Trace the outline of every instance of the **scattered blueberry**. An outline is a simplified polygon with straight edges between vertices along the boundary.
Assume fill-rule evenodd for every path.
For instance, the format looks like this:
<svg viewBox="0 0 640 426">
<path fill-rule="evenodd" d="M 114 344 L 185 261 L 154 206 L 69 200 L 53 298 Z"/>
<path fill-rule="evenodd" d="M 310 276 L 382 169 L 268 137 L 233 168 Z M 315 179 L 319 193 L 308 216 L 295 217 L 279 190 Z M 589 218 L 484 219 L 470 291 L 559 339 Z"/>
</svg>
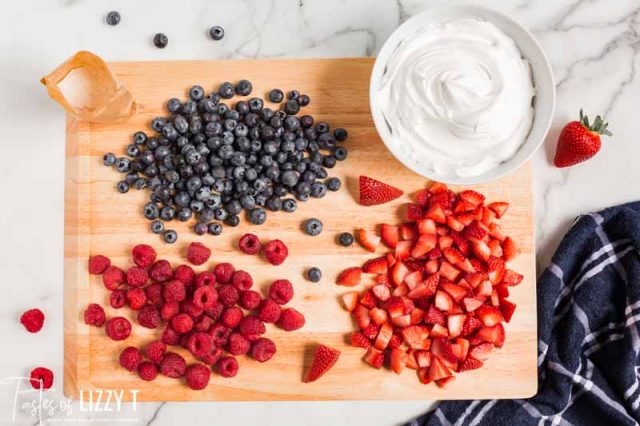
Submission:
<svg viewBox="0 0 640 426">
<path fill-rule="evenodd" d="M 308 95 L 304 94 L 299 96 L 298 101 L 300 105 L 300 106 L 305 107 L 309 105 L 310 103 L 310 98 Z"/>
<path fill-rule="evenodd" d="M 213 222 L 208 225 L 208 230 L 209 234 L 214 235 L 218 235 L 222 234 L 223 230 L 223 228 L 221 224 L 217 222 Z"/>
<path fill-rule="evenodd" d="M 315 218 L 314 218 L 307 220 L 304 224 L 304 229 L 307 234 L 311 236 L 315 236 L 319 235 L 322 231 L 323 227 L 323 225 L 321 221 Z"/>
<path fill-rule="evenodd" d="M 346 232 L 339 234 L 339 241 L 340 245 L 347 247 L 351 246 L 354 242 L 354 238 L 352 234 L 347 232 Z"/>
<path fill-rule="evenodd" d="M 274 103 L 279 103 L 283 101 L 284 99 L 284 94 L 282 90 L 276 88 L 271 90 L 268 95 L 269 100 Z"/>
<path fill-rule="evenodd" d="M 118 24 L 121 20 L 121 16 L 119 12 L 115 11 L 110 11 L 106 16 L 106 23 L 109 25 L 114 26 Z"/>
<path fill-rule="evenodd" d="M 152 232 L 156 234 L 160 234 L 163 233 L 164 229 L 164 224 L 162 221 L 158 220 L 154 220 L 151 224 L 151 228 Z"/>
<path fill-rule="evenodd" d="M 248 96 L 252 91 L 253 86 L 251 82 L 247 80 L 240 80 L 237 84 L 235 90 L 236 94 L 240 95 L 241 96 Z"/>
<path fill-rule="evenodd" d="M 125 193 L 129 191 L 129 184 L 125 181 L 120 181 L 119 183 L 118 181 L 117 188 L 118 192 L 123 193 Z"/>
<path fill-rule="evenodd" d="M 235 215 L 230 215 L 224 220 L 225 224 L 230 225 L 228 226 L 234 227 L 238 226 L 240 221 L 239 216 Z"/>
<path fill-rule="evenodd" d="M 218 94 L 223 98 L 226 99 L 230 99 L 236 94 L 235 89 L 235 87 L 229 82 L 225 82 L 220 85 L 220 86 L 218 90 Z"/>
<path fill-rule="evenodd" d="M 116 160 L 116 156 L 112 153 L 106 153 L 103 157 L 103 164 L 106 166 L 112 166 L 115 164 Z"/>
<path fill-rule="evenodd" d="M 316 283 L 320 281 L 322 276 L 322 274 L 321 270 L 317 267 L 311 267 L 307 272 L 307 276 L 309 280 L 310 281 Z"/>
<path fill-rule="evenodd" d="M 290 99 L 292 100 L 289 100 L 285 103 L 284 108 L 285 113 L 289 115 L 293 115 L 297 114 L 300 110 L 300 105 L 298 101 L 294 99 Z"/>
<path fill-rule="evenodd" d="M 341 187 L 341 182 L 339 178 L 335 177 L 330 177 L 332 178 L 327 179 L 325 183 L 328 190 L 333 191 L 333 192 L 338 191 Z"/>
<path fill-rule="evenodd" d="M 214 40 L 218 41 L 222 39 L 224 37 L 225 33 L 223 28 L 219 26 L 212 26 L 209 32 L 210 37 Z"/>
<path fill-rule="evenodd" d="M 267 218 L 267 215 L 265 210 L 261 208 L 255 208 L 249 211 L 249 218 L 250 222 L 256 225 L 261 225 L 265 223 Z"/>
<path fill-rule="evenodd" d="M 177 235 L 176 231 L 172 230 L 165 230 L 163 234 L 164 241 L 169 244 L 174 244 L 177 240 Z"/>
<path fill-rule="evenodd" d="M 348 131 L 343 128 L 336 128 L 334 131 L 334 136 L 337 141 L 341 142 L 347 139 L 348 135 Z"/>
<path fill-rule="evenodd" d="M 348 155 L 347 149 L 343 147 L 339 147 L 334 150 L 333 154 L 336 160 L 341 161 L 345 160 L 347 157 L 347 153 Z"/>
<path fill-rule="evenodd" d="M 284 211 L 289 213 L 294 212 L 297 208 L 297 202 L 293 199 L 290 198 L 288 199 L 283 200 L 283 209 Z"/>
<path fill-rule="evenodd" d="M 199 85 L 195 85 L 194 87 L 193 85 L 189 91 L 189 96 L 191 100 L 196 102 L 202 99 L 203 99 L 205 93 L 203 88 Z"/>
<path fill-rule="evenodd" d="M 208 232 L 208 228 L 207 224 L 200 222 L 194 226 L 194 232 L 198 235 L 203 235 L 207 233 Z"/>
<path fill-rule="evenodd" d="M 324 183 L 318 182 L 314 182 L 311 186 L 311 193 L 310 195 L 315 198 L 322 198 L 326 195 L 327 189 L 326 185 Z"/>
<path fill-rule="evenodd" d="M 154 37 L 153 40 L 153 44 L 158 48 L 164 48 L 167 46 L 168 42 L 168 38 L 165 34 L 161 33 L 157 33 Z M 166 236 L 165 239 L 166 241 Z"/>
</svg>

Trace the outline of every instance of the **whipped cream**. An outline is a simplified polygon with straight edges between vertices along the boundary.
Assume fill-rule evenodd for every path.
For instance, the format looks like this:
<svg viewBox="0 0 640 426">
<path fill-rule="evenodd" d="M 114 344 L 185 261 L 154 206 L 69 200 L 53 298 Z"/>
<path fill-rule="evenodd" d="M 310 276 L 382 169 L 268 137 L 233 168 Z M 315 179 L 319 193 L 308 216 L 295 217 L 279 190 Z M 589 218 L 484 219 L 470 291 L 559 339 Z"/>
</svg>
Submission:
<svg viewBox="0 0 640 426">
<path fill-rule="evenodd" d="M 402 145 L 440 176 L 471 177 L 485 173 L 513 156 L 527 137 L 532 125 L 534 113 L 532 99 L 535 93 L 529 63 L 522 56 L 514 41 L 492 24 L 478 18 L 462 18 L 426 27 L 403 41 L 391 55 L 377 95 L 377 101 L 391 131 L 392 143 Z"/>
</svg>

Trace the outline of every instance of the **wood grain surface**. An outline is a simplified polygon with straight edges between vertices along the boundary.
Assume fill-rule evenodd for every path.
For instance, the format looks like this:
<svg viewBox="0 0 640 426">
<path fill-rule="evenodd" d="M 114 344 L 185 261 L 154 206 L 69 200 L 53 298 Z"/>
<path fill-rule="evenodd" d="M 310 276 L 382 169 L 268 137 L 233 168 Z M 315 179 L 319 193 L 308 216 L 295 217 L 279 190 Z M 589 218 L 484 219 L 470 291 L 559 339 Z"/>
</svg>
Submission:
<svg viewBox="0 0 640 426">
<path fill-rule="evenodd" d="M 128 123 L 108 125 L 67 120 L 65 215 L 65 365 L 64 388 L 67 395 L 77 397 L 83 389 L 136 389 L 138 401 L 311 400 L 408 400 L 530 397 L 536 390 L 536 306 L 531 166 L 527 165 L 500 181 L 476 187 L 491 200 L 505 200 L 512 204 L 502 226 L 522 248 L 522 254 L 511 266 L 526 276 L 523 284 L 513 289 L 511 298 L 518 306 L 511 324 L 506 324 L 507 338 L 504 347 L 491 355 L 484 368 L 458 375 L 458 379 L 446 389 L 420 384 L 414 371 L 406 370 L 400 377 L 389 370 L 374 370 L 361 360 L 364 350 L 350 347 L 345 339 L 354 326 L 348 313 L 342 309 L 338 297 L 349 289 L 333 284 L 340 269 L 360 264 L 373 256 L 357 245 L 347 249 L 335 243 L 338 233 L 362 227 L 374 229 L 378 223 L 399 221 L 409 195 L 382 206 L 362 207 L 357 204 L 357 176 L 365 174 L 404 189 L 408 195 L 426 186 L 427 180 L 409 171 L 391 156 L 377 135 L 369 113 L 368 84 L 373 59 L 326 59 L 318 60 L 240 60 L 236 61 L 112 63 L 111 67 L 141 105 L 138 112 Z M 341 191 L 300 204 L 296 213 L 269 213 L 267 224 L 258 227 L 243 220 L 238 228 L 226 227 L 223 236 L 196 236 L 185 223 L 172 224 L 181 236 L 175 245 L 165 245 L 150 230 L 141 210 L 148 192 L 133 190 L 123 195 L 114 190 L 120 174 L 102 165 L 102 155 L 110 151 L 122 156 L 135 130 L 146 129 L 153 117 L 164 114 L 164 102 L 172 96 L 184 98 L 189 87 L 196 83 L 211 91 L 224 81 L 237 81 L 243 77 L 254 83 L 254 95 L 263 96 L 272 88 L 299 89 L 313 100 L 305 112 L 349 131 L 349 158 L 329 172 L 346 183 Z M 90 301 L 104 305 L 108 316 L 121 315 L 131 317 L 129 310 L 109 308 L 108 293 L 98 277 L 87 274 L 87 261 L 90 254 L 104 254 L 120 267 L 131 266 L 129 251 L 136 242 L 150 244 L 175 265 L 184 262 L 185 247 L 192 241 L 201 241 L 214 251 L 208 266 L 225 260 L 252 273 L 258 289 L 265 290 L 273 279 L 286 278 L 293 281 L 296 293 L 290 305 L 305 313 L 306 327 L 291 334 L 268 325 L 268 336 L 274 340 L 279 351 L 269 363 L 261 364 L 247 357 L 240 357 L 240 372 L 234 379 L 224 379 L 214 374 L 206 391 L 191 391 L 181 381 L 160 376 L 154 382 L 146 383 L 118 366 L 118 355 L 125 346 L 141 345 L 159 336 L 160 332 L 134 324 L 131 338 L 117 343 L 104 336 L 104 328 L 88 327 L 82 320 L 83 311 Z M 259 257 L 243 255 L 237 248 L 238 237 L 249 231 L 257 233 L 264 241 L 278 237 L 288 244 L 290 255 L 284 264 L 275 268 Z M 335 367 L 319 381 L 305 385 L 300 380 L 318 342 L 339 348 L 343 353 Z M 300 229 L 303 219 L 318 217 L 324 222 L 324 232 L 316 237 L 306 236 Z M 323 270 L 322 282 L 314 284 L 303 278 L 304 270 L 315 265 Z M 196 361 L 183 350 L 178 350 L 191 362 Z"/>
</svg>

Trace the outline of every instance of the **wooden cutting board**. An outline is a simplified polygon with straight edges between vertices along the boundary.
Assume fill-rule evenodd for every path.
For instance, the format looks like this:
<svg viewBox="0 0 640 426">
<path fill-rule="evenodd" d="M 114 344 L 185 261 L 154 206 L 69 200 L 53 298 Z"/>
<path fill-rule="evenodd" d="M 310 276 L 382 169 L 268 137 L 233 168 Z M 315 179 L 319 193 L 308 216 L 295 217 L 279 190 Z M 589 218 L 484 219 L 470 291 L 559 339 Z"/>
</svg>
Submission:
<svg viewBox="0 0 640 426">
<path fill-rule="evenodd" d="M 356 204 L 358 175 L 365 174 L 404 189 L 407 195 L 425 187 L 427 180 L 409 171 L 391 156 L 377 135 L 369 112 L 368 85 L 373 59 L 314 59 L 310 60 L 250 60 L 194 62 L 137 62 L 115 63 L 110 66 L 141 105 L 140 112 L 127 123 L 106 125 L 67 120 L 65 215 L 65 365 L 64 388 L 67 395 L 75 397 L 91 389 L 136 389 L 138 401 L 309 400 L 401 400 L 515 398 L 532 396 L 536 390 L 536 305 L 531 167 L 527 165 L 505 179 L 476 188 L 493 200 L 506 200 L 512 205 L 502 225 L 521 247 L 523 253 L 511 266 L 525 275 L 524 283 L 513 289 L 511 298 L 518 306 L 512 322 L 506 326 L 507 338 L 503 349 L 495 351 L 482 369 L 458 375 L 458 379 L 446 389 L 420 384 L 414 371 L 406 370 L 400 377 L 388 370 L 374 370 L 361 360 L 364 350 L 348 346 L 345 339 L 353 329 L 352 319 L 339 302 L 339 296 L 350 289 L 333 284 L 340 269 L 360 264 L 373 256 L 357 245 L 347 249 L 335 243 L 338 233 L 362 227 L 374 229 L 378 223 L 399 221 L 403 205 L 410 201 L 409 195 L 383 206 L 363 207 Z M 243 77 L 253 82 L 255 95 L 263 97 L 270 88 L 299 89 L 313 100 L 305 112 L 349 130 L 349 158 L 330 172 L 345 182 L 343 189 L 322 199 L 300 204 L 296 214 L 270 213 L 267 223 L 259 228 L 243 220 L 237 229 L 226 227 L 223 236 L 196 236 L 186 224 L 171 224 L 180 234 L 179 242 L 172 246 L 161 243 L 159 237 L 148 231 L 149 223 L 140 213 L 148 192 L 116 193 L 115 186 L 121 175 L 102 165 L 102 155 L 109 151 L 122 155 L 135 130 L 147 129 L 151 118 L 163 114 L 165 101 L 173 96 L 184 98 L 189 87 L 198 83 L 210 91 L 224 80 L 237 81 Z M 261 364 L 247 357 L 240 357 L 240 372 L 234 379 L 224 379 L 214 374 L 206 391 L 190 391 L 181 381 L 160 376 L 154 382 L 146 383 L 118 366 L 118 355 L 125 346 L 143 344 L 157 337 L 161 331 L 148 330 L 134 323 L 132 336 L 124 342 L 115 342 L 104 336 L 104 330 L 84 325 L 81 315 L 89 302 L 103 304 L 109 317 L 117 313 L 108 305 L 108 294 L 98 277 L 87 274 L 87 260 L 90 254 L 104 254 L 120 267 L 130 266 L 129 250 L 136 243 L 150 244 L 175 265 L 184 262 L 185 247 L 192 241 L 201 241 L 214 250 L 208 266 L 227 261 L 253 274 L 258 289 L 265 291 L 272 280 L 283 277 L 293 281 L 296 293 L 291 304 L 306 315 L 306 327 L 290 334 L 268 325 L 268 336 L 275 341 L 279 352 L 269 363 Z M 241 254 L 235 247 L 238 237 L 248 231 L 257 233 L 264 241 L 278 237 L 287 243 L 291 254 L 284 264 L 275 268 L 258 257 Z M 300 381 L 319 341 L 342 350 L 340 361 L 324 378 L 309 385 Z M 302 220 L 313 217 L 322 219 L 325 231 L 318 237 L 307 237 L 300 229 Z M 323 280 L 315 285 L 303 278 L 303 272 L 312 265 L 322 268 Z M 128 309 L 119 309 L 118 315 L 130 316 Z"/>
</svg>

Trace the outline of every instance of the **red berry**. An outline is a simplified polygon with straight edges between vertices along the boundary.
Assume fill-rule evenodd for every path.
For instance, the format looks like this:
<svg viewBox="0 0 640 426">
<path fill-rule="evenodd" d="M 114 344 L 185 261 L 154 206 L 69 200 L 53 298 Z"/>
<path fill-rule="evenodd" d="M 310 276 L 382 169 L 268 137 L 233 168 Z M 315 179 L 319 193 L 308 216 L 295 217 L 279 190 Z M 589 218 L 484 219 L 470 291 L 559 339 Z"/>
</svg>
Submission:
<svg viewBox="0 0 640 426">
<path fill-rule="evenodd" d="M 262 302 L 258 316 L 260 320 L 266 323 L 276 323 L 280 317 L 282 311 L 280 305 L 271 299 L 267 299 Z"/>
<path fill-rule="evenodd" d="M 233 329 L 237 327 L 243 319 L 244 315 L 241 309 L 235 306 L 230 307 L 225 309 L 221 316 L 220 321 L 226 328 Z"/>
<path fill-rule="evenodd" d="M 160 324 L 161 320 L 160 313 L 157 307 L 150 305 L 146 305 L 141 308 L 138 312 L 137 319 L 139 324 L 143 327 L 153 329 L 157 328 Z"/>
<path fill-rule="evenodd" d="M 119 268 L 115 266 L 108 266 L 104 272 L 103 277 L 103 284 L 107 289 L 112 291 L 116 289 L 121 285 L 125 283 L 126 279 L 125 273 Z"/>
<path fill-rule="evenodd" d="M 233 275 L 235 268 L 229 263 L 220 263 L 215 266 L 213 271 L 216 278 L 217 282 L 222 283 L 226 283 L 230 281 Z"/>
<path fill-rule="evenodd" d="M 198 274 L 195 279 L 195 287 L 196 289 L 200 288 L 204 286 L 212 286 L 216 284 L 216 276 L 212 273 L 208 271 L 203 271 Z"/>
<path fill-rule="evenodd" d="M 180 265 L 175 269 L 174 278 L 180 281 L 187 286 L 189 286 L 192 284 L 195 277 L 195 272 L 190 266 L 186 265 Z"/>
<path fill-rule="evenodd" d="M 211 254 L 211 250 L 202 244 L 203 243 L 193 242 L 188 246 L 187 253 L 187 258 L 192 264 L 197 265 L 201 265 L 205 263 L 209 258 Z"/>
<path fill-rule="evenodd" d="M 159 340 L 154 340 L 147 344 L 143 350 L 143 354 L 146 358 L 155 363 L 160 363 L 164 357 L 167 347 L 167 346 L 163 341 Z"/>
<path fill-rule="evenodd" d="M 251 356 L 255 359 L 260 362 L 265 362 L 272 358 L 276 351 L 276 347 L 273 341 L 267 338 L 260 338 L 253 342 L 251 350 Z"/>
<path fill-rule="evenodd" d="M 161 338 L 162 342 L 166 344 L 167 345 L 176 345 L 179 343 L 180 335 L 174 330 L 169 326 L 167 326 L 163 331 Z"/>
<path fill-rule="evenodd" d="M 217 302 L 218 296 L 217 292 L 213 286 L 206 286 L 198 288 L 194 293 L 193 298 L 193 304 L 197 307 L 202 309 L 206 309 L 211 307 Z"/>
<path fill-rule="evenodd" d="M 200 358 L 201 361 L 206 364 L 210 366 L 212 366 L 224 355 L 224 351 L 220 348 L 215 348 L 212 352 Z"/>
<path fill-rule="evenodd" d="M 140 244 L 133 247 L 132 252 L 132 257 L 135 264 L 140 267 L 145 268 L 151 265 L 155 261 L 156 257 L 156 252 L 150 245 Z"/>
<path fill-rule="evenodd" d="M 84 313 L 84 320 L 85 324 L 94 326 L 98 327 L 102 327 L 106 320 L 106 315 L 104 309 L 98 304 L 93 303 L 89 304 Z"/>
<path fill-rule="evenodd" d="M 194 326 L 194 330 L 197 331 L 201 331 L 205 332 L 209 330 L 213 322 L 210 317 L 206 315 L 202 315 L 195 323 Z"/>
<path fill-rule="evenodd" d="M 150 277 L 154 280 L 159 282 L 163 282 L 168 281 L 173 277 L 173 271 L 170 264 L 167 260 L 159 260 L 154 263 L 151 267 L 150 272 Z"/>
<path fill-rule="evenodd" d="M 236 358 L 230 356 L 226 356 L 221 358 L 216 362 L 215 367 L 216 372 L 222 376 L 228 378 L 233 377 L 237 374 L 239 367 Z"/>
<path fill-rule="evenodd" d="M 277 323 L 278 326 L 286 331 L 292 331 L 303 327 L 305 323 L 305 319 L 303 314 L 292 308 L 288 308 L 283 310 Z"/>
<path fill-rule="evenodd" d="M 163 288 L 162 284 L 158 283 L 152 283 L 144 288 L 145 293 L 147 301 L 147 303 L 154 306 L 158 306 L 162 304 L 163 300 L 162 292 L 163 294 Z"/>
<path fill-rule="evenodd" d="M 366 176 L 359 176 L 359 204 L 366 206 L 376 205 L 386 203 L 399 197 L 404 193 L 399 189 Z"/>
<path fill-rule="evenodd" d="M 232 277 L 232 285 L 236 287 L 239 290 L 249 290 L 253 284 L 253 280 L 250 274 L 245 271 L 239 270 L 235 271 Z"/>
<path fill-rule="evenodd" d="M 218 292 L 218 296 L 220 301 L 224 306 L 229 307 L 235 305 L 238 301 L 240 296 L 239 292 L 237 288 L 230 284 L 226 284 L 219 287 Z"/>
<path fill-rule="evenodd" d="M 138 266 L 135 266 L 128 269 L 126 273 L 126 280 L 128 285 L 134 287 L 140 287 L 147 283 L 148 275 L 147 271 L 143 268 Z"/>
<path fill-rule="evenodd" d="M 121 353 L 119 357 L 119 361 L 120 365 L 129 371 L 133 371 L 137 369 L 139 365 L 142 360 L 142 356 L 139 351 L 136 347 L 131 346 L 124 349 Z"/>
<path fill-rule="evenodd" d="M 165 302 L 180 302 L 186 299 L 186 291 L 185 286 L 183 282 L 178 280 L 174 280 L 169 282 L 164 285 L 163 295 Z"/>
<path fill-rule="evenodd" d="M 213 337 L 209 334 L 204 332 L 194 332 L 189 338 L 187 344 L 187 349 L 196 357 L 200 357 L 204 356 L 212 351 L 214 347 Z"/>
<path fill-rule="evenodd" d="M 145 361 L 139 364 L 137 371 L 139 376 L 142 380 L 151 381 L 155 380 L 158 374 L 158 369 L 157 365 L 149 361 Z"/>
<path fill-rule="evenodd" d="M 182 334 L 189 332 L 193 327 L 194 323 L 192 318 L 188 314 L 184 313 L 180 313 L 173 317 L 171 321 L 171 326 L 177 333 Z"/>
<path fill-rule="evenodd" d="M 31 371 L 30 376 L 30 382 L 31 386 L 35 389 L 41 389 L 46 390 L 51 388 L 53 384 L 54 376 L 52 371 L 44 367 L 37 367 Z"/>
<path fill-rule="evenodd" d="M 25 328 L 31 333 L 36 333 L 42 329 L 45 317 L 42 311 L 36 308 L 25 311 L 20 317 L 20 321 Z M 104 323 L 104 317 L 103 315 L 103 320 L 100 326 Z M 102 314 L 104 315 L 104 310 Z"/>
<path fill-rule="evenodd" d="M 186 362 L 184 358 L 180 355 L 176 353 L 170 352 L 166 353 L 161 362 L 160 366 L 160 370 L 162 374 L 168 377 L 173 378 L 177 378 L 181 377 L 185 374 L 186 368 Z"/>
<path fill-rule="evenodd" d="M 146 295 L 143 289 L 138 288 L 135 288 L 127 290 L 126 295 L 129 305 L 130 309 L 134 310 L 138 310 L 142 308 L 146 303 Z"/>
<path fill-rule="evenodd" d="M 107 321 L 106 326 L 106 332 L 107 336 L 113 340 L 118 341 L 128 338 L 131 332 L 131 323 L 126 318 L 122 317 L 113 317 Z"/>
<path fill-rule="evenodd" d="M 185 313 L 189 315 L 194 321 L 201 317 L 204 313 L 204 309 L 198 307 L 191 301 L 183 301 L 180 305 L 180 310 Z"/>
<path fill-rule="evenodd" d="M 241 355 L 248 353 L 251 347 L 251 343 L 245 337 L 238 333 L 233 333 L 229 336 L 228 343 L 228 352 L 234 356 Z"/>
<path fill-rule="evenodd" d="M 205 311 L 206 315 L 210 317 L 213 322 L 217 321 L 222 313 L 224 309 L 224 305 L 220 302 L 218 300 L 211 308 L 205 309 Z"/>
<path fill-rule="evenodd" d="M 261 244 L 259 238 L 255 234 L 247 233 L 240 238 L 239 243 L 239 247 L 242 252 L 246 254 L 253 255 L 257 254 L 259 252 Z"/>
<path fill-rule="evenodd" d="M 254 315 L 250 315 L 243 318 L 240 323 L 239 328 L 240 333 L 246 338 L 251 341 L 257 340 L 260 336 L 266 332 L 266 329 L 264 323 Z"/>
<path fill-rule="evenodd" d="M 160 309 L 160 314 L 162 319 L 166 321 L 170 321 L 173 317 L 179 313 L 180 309 L 178 302 L 165 302 Z"/>
<path fill-rule="evenodd" d="M 221 324 L 214 324 L 209 331 L 209 334 L 213 337 L 214 341 L 214 345 L 218 347 L 226 345 L 226 344 L 231 333 L 231 330 L 227 328 Z"/>
<path fill-rule="evenodd" d="M 97 274 L 95 275 L 103 274 L 110 265 L 111 264 L 110 259 L 102 255 L 97 255 L 89 257 L 89 264 L 88 268 L 90 274 Z"/>
<path fill-rule="evenodd" d="M 265 256 L 268 261 L 273 265 L 279 265 L 284 262 L 288 255 L 288 250 L 286 246 L 282 241 L 278 240 L 272 240 L 265 244 Z"/>
<path fill-rule="evenodd" d="M 239 304 L 242 308 L 249 310 L 255 310 L 260 306 L 262 299 L 261 295 L 256 291 L 250 290 L 241 292 Z"/>
<path fill-rule="evenodd" d="M 126 295 L 126 291 L 121 289 L 117 289 L 112 292 L 110 296 L 110 306 L 113 308 L 117 309 L 121 308 L 125 306 L 127 302 Z"/>
<path fill-rule="evenodd" d="M 195 364 L 189 366 L 186 371 L 186 382 L 189 387 L 194 390 L 201 390 L 207 387 L 210 379 L 211 370 L 202 364 Z"/>
<path fill-rule="evenodd" d="M 290 281 L 285 279 L 281 279 L 273 282 L 269 289 L 269 297 L 277 303 L 283 305 L 289 302 L 292 298 L 294 294 L 293 287 Z"/>
</svg>

